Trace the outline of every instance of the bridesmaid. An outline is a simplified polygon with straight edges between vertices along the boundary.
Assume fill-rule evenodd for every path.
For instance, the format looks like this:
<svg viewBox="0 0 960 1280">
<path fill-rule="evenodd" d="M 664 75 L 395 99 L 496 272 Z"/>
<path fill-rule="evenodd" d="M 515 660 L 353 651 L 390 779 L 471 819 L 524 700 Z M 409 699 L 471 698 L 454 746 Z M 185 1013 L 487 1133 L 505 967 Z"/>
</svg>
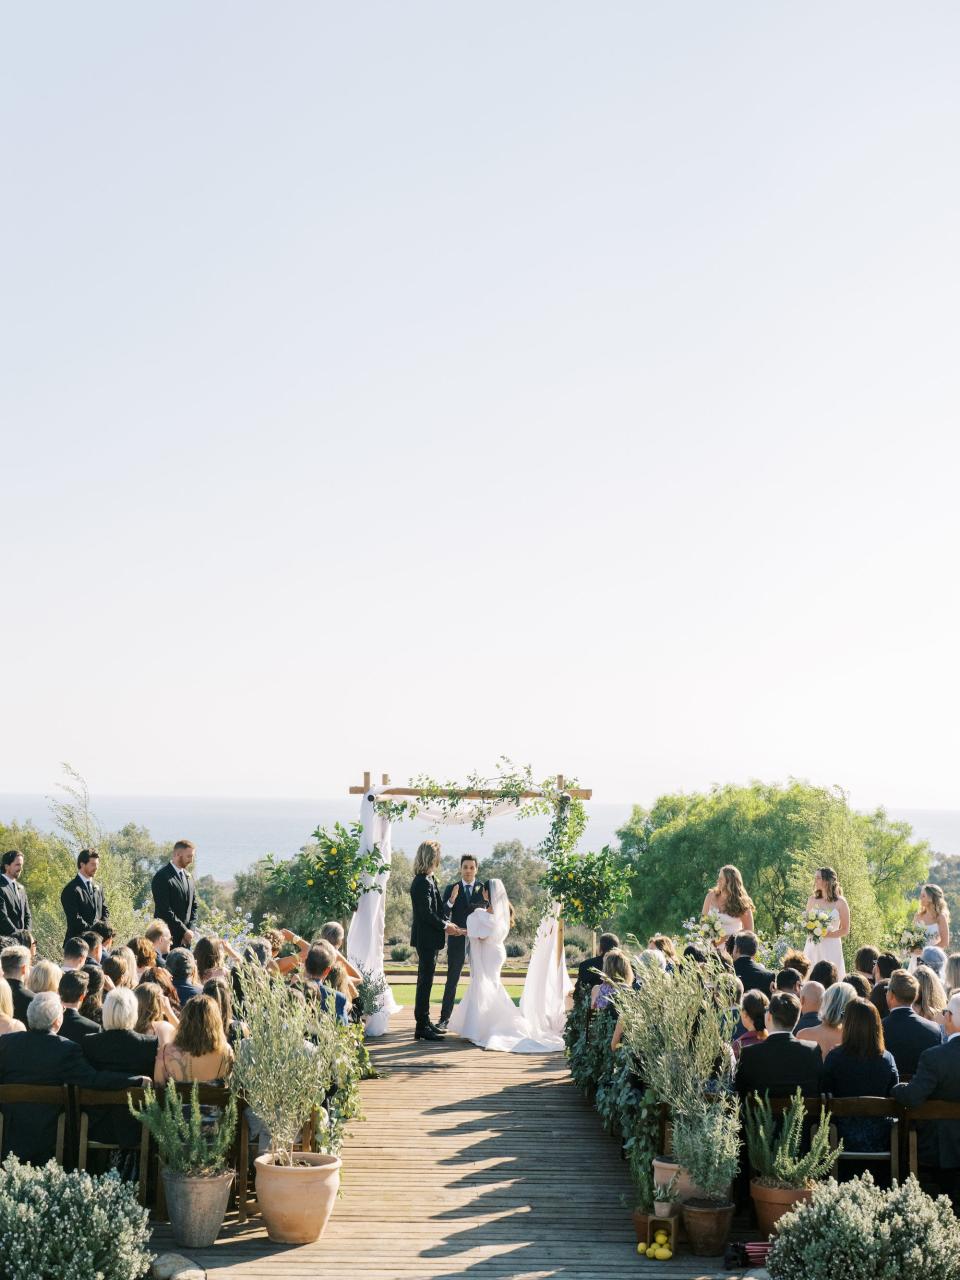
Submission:
<svg viewBox="0 0 960 1280">
<path fill-rule="evenodd" d="M 832 918 L 829 931 L 819 943 L 808 938 L 804 950 L 813 965 L 822 959 L 831 962 L 837 967 L 838 981 L 846 974 L 841 940 L 850 933 L 850 912 L 848 903 L 843 896 L 836 872 L 832 867 L 822 867 L 815 873 L 814 890 L 807 901 L 806 910 L 829 911 Z"/>
<path fill-rule="evenodd" d="M 950 916 L 942 889 L 937 884 L 927 883 L 921 890 L 919 901 L 919 910 L 914 918 L 914 924 L 925 929 L 927 936 L 927 944 L 941 947 L 945 952 L 949 952 L 950 926 Z"/>
<path fill-rule="evenodd" d="M 720 869 L 716 885 L 707 893 L 703 906 L 702 914 L 706 915 L 713 910 L 717 911 L 727 936 L 744 931 L 754 931 L 754 904 L 746 891 L 741 874 L 736 866 L 726 865 Z"/>
</svg>

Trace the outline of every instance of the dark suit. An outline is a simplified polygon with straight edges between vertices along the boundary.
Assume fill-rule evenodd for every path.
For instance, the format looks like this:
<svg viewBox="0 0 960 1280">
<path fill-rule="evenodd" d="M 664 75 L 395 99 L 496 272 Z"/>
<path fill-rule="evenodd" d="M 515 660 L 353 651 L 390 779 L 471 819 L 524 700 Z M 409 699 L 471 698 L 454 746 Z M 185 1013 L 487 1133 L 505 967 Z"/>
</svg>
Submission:
<svg viewBox="0 0 960 1280">
<path fill-rule="evenodd" d="M 185 932 L 193 929 L 197 911 L 197 903 L 192 879 L 188 874 L 182 879 L 172 863 L 168 863 L 154 875 L 151 885 L 156 918 L 164 921 L 170 929 L 174 947 L 180 947 Z"/>
<path fill-rule="evenodd" d="M 744 993 L 753 990 L 759 991 L 770 997 L 776 975 L 758 964 L 753 957 L 740 956 L 733 964 L 735 974 L 743 982 Z"/>
<path fill-rule="evenodd" d="M 415 1019 L 417 1027 L 421 1028 L 429 1022 L 430 998 L 436 967 L 437 953 L 445 946 L 446 936 L 445 927 L 446 921 L 442 897 L 434 877 L 420 874 L 414 877 L 410 889 L 412 912 L 411 944 L 417 950 L 418 958 L 417 982 L 415 1004 Z"/>
<path fill-rule="evenodd" d="M 947 1043 L 927 1049 L 920 1056 L 911 1082 L 897 1085 L 893 1091 L 893 1099 L 907 1108 L 916 1107 L 927 1101 L 941 1101 L 960 1102 L 960 1036 L 954 1035 Z M 918 1134 L 920 1162 L 936 1164 L 943 1170 L 960 1170 L 960 1121 L 938 1121 L 922 1125 L 923 1132 Z"/>
<path fill-rule="evenodd" d="M 447 886 L 442 895 L 445 914 L 458 927 L 465 928 L 468 917 L 474 911 L 485 906 L 482 881 L 475 881 L 468 895 L 462 882 L 458 880 Z M 453 1012 L 457 987 L 464 964 L 467 938 L 458 936 L 450 936 L 447 940 L 447 975 L 441 1009 L 441 1020 L 448 1020 Z M 455 886 L 460 886 L 456 901 L 451 906 L 450 897 Z"/>
<path fill-rule="evenodd" d="M 62 1027 L 58 1035 L 79 1045 L 87 1035 L 98 1034 L 102 1031 L 99 1024 L 81 1015 L 77 1010 L 65 1007 Z"/>
<path fill-rule="evenodd" d="M 917 1069 L 920 1056 L 928 1049 L 943 1043 L 942 1028 L 937 1024 L 921 1017 L 911 1008 L 903 1007 L 892 1010 L 882 1022 L 885 1045 L 894 1057 L 900 1076 L 913 1076 Z"/>
<path fill-rule="evenodd" d="M 764 1041 L 743 1048 L 736 1071 L 735 1087 L 742 1099 L 756 1091 L 762 1095 L 767 1092 L 773 1098 L 783 1098 L 791 1096 L 799 1086 L 804 1096 L 817 1096 L 820 1092 L 820 1077 L 823 1065 L 820 1046 L 814 1043 L 797 1040 L 792 1034 L 772 1034 Z"/>
<path fill-rule="evenodd" d="M 13 1017 L 23 1023 L 26 1028 L 27 1024 L 27 1011 L 34 994 L 18 979 L 7 979 L 12 994 L 13 1008 Z"/>
<path fill-rule="evenodd" d="M 115 1029 L 102 1031 L 98 1035 L 85 1038 L 81 1046 L 84 1056 L 93 1067 L 105 1071 L 128 1072 L 132 1075 L 153 1078 L 158 1044 L 157 1038 L 127 1030 Z M 126 1147 L 138 1146 L 142 1133 L 140 1122 L 130 1115 L 114 1108 L 90 1108 L 90 1137 L 96 1141 L 114 1143 Z"/>
<path fill-rule="evenodd" d="M 60 900 L 67 921 L 66 928 L 65 942 L 70 939 L 90 930 L 94 924 L 108 921 L 109 915 L 102 888 L 93 880 L 86 880 L 79 874 L 62 889 Z"/>
<path fill-rule="evenodd" d="M 583 961 L 578 966 L 575 992 L 580 993 L 584 992 L 591 993 L 593 988 L 602 982 L 603 956 L 596 956 Z M 601 974 L 593 971 L 600 970 Z"/>
<path fill-rule="evenodd" d="M 203 990 L 202 986 L 190 983 L 175 983 L 174 985 L 181 1008 L 191 999 L 202 994 Z"/>
<path fill-rule="evenodd" d="M 96 1070 L 85 1057 L 78 1045 L 57 1035 L 35 1031 L 0 1037 L 0 1084 L 47 1085 L 68 1085 L 107 1090 L 138 1086 L 140 1082 L 123 1072 Z M 4 1154 L 11 1151 L 27 1162 L 42 1163 L 55 1155 L 58 1112 L 57 1106 L 4 1104 Z"/>
<path fill-rule="evenodd" d="M 27 892 L 18 881 L 12 881 L 4 876 L 0 876 L 0 938 L 10 937 L 19 930 L 30 929 L 32 918 Z"/>
<path fill-rule="evenodd" d="M 814 1028 L 821 1025 L 821 1020 L 819 1016 L 816 1012 L 802 1013 L 794 1030 L 794 1036 L 798 1035 L 801 1031 Z"/>
</svg>

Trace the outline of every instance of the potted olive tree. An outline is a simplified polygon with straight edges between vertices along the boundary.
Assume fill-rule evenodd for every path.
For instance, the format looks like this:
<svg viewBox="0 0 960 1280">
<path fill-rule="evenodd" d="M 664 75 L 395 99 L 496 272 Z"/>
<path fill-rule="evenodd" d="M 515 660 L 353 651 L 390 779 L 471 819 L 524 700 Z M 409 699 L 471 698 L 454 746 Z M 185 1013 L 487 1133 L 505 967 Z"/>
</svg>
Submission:
<svg viewBox="0 0 960 1280">
<path fill-rule="evenodd" d="M 767 1237 L 775 1230 L 778 1220 L 799 1202 L 810 1200 L 814 1184 L 830 1174 L 842 1150 L 842 1142 L 835 1150 L 830 1147 L 826 1110 L 821 1106 L 820 1122 L 811 1139 L 809 1150 L 801 1155 L 806 1113 L 799 1088 L 783 1114 L 778 1128 L 768 1097 L 761 1098 L 757 1093 L 746 1103 L 744 1120 L 749 1162 L 752 1175 L 750 1188 L 761 1232 Z"/>
<path fill-rule="evenodd" d="M 739 1157 L 739 1100 L 735 1095 L 723 1094 L 713 1098 L 703 1097 L 695 1108 L 675 1118 L 674 1143 L 678 1159 L 700 1191 L 697 1197 L 685 1200 L 681 1207 L 682 1220 L 692 1252 L 698 1256 L 713 1256 L 723 1253 L 734 1213 L 730 1187 L 737 1173 Z"/>
<path fill-rule="evenodd" d="M 185 1105 L 171 1080 L 161 1096 L 147 1086 L 142 1106 L 129 1103 L 132 1114 L 149 1129 L 158 1149 L 165 1195 L 173 1234 L 177 1244 L 194 1248 L 209 1247 L 215 1242 L 223 1223 L 235 1171 L 224 1167 L 238 1126 L 236 1100 L 231 1096 L 226 1108 L 217 1120 L 210 1122 L 201 1114 L 197 1083 L 193 1085 L 189 1106 Z"/>
<path fill-rule="evenodd" d="M 240 968 L 243 1016 L 250 1033 L 239 1045 L 230 1084 L 242 1097 L 270 1145 L 255 1160 L 257 1197 L 270 1240 L 298 1245 L 318 1240 L 329 1220 L 338 1191 L 341 1159 L 330 1151 L 295 1151 L 299 1136 L 315 1111 L 324 1123 L 327 1115 L 320 1109 L 333 1081 L 334 1066 L 341 1051 L 334 1020 L 319 1004 L 251 962 Z"/>
</svg>

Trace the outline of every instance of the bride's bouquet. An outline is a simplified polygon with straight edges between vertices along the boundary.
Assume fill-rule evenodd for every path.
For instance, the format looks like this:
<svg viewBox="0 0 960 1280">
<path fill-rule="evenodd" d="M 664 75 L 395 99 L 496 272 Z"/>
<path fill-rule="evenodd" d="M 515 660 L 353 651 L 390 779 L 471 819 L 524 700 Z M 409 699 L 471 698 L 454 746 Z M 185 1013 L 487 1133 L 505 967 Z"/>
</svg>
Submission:
<svg viewBox="0 0 960 1280">
<path fill-rule="evenodd" d="M 819 909 L 809 909 L 804 912 L 801 922 L 803 930 L 807 938 L 820 943 L 830 930 L 832 923 L 832 913 Z"/>
<path fill-rule="evenodd" d="M 710 945 L 722 943 L 727 935 L 716 908 L 699 917 L 692 917 L 683 923 L 684 930 L 693 943 L 702 943 Z"/>
<path fill-rule="evenodd" d="M 927 944 L 927 931 L 922 925 L 912 924 L 905 927 L 899 934 L 898 945 L 901 950 L 911 952 L 922 950 Z"/>
</svg>

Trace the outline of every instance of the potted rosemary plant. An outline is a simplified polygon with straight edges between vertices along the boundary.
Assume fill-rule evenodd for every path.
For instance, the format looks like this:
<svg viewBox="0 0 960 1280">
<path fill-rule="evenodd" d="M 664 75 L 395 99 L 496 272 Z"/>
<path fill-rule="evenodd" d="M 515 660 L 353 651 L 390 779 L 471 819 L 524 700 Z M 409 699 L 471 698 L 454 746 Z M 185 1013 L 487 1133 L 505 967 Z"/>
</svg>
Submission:
<svg viewBox="0 0 960 1280">
<path fill-rule="evenodd" d="M 197 1083 L 193 1085 L 189 1106 L 185 1104 L 171 1080 L 160 1096 L 147 1086 L 142 1106 L 128 1104 L 133 1115 L 148 1128 L 158 1148 L 164 1188 L 173 1235 L 177 1244 L 194 1248 L 209 1247 L 214 1243 L 223 1223 L 234 1175 L 233 1168 L 226 1168 L 227 1156 L 232 1146 L 237 1126 L 237 1106 L 233 1096 L 219 1119 L 212 1123 L 204 1118 L 199 1105 Z"/>
<path fill-rule="evenodd" d="M 842 1144 L 831 1150 L 825 1109 L 821 1107 L 820 1122 L 811 1139 L 809 1150 L 801 1155 L 806 1114 L 799 1088 L 782 1116 L 778 1127 L 768 1098 L 754 1094 L 745 1107 L 745 1133 L 752 1176 L 750 1187 L 760 1229 L 766 1237 L 775 1230 L 778 1220 L 799 1202 L 810 1200 L 815 1183 L 829 1176 L 842 1150 Z"/>
</svg>

